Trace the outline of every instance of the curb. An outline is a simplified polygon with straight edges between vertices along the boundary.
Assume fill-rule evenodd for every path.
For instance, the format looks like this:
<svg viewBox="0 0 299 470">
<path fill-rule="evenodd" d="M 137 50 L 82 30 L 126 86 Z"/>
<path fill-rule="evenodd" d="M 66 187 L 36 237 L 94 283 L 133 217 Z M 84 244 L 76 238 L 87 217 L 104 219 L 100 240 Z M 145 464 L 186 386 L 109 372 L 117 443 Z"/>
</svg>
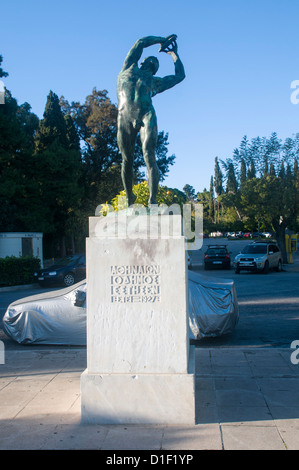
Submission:
<svg viewBox="0 0 299 470">
<path fill-rule="evenodd" d="M 27 285 L 9 286 L 4 287 L 0 287 L 0 293 L 3 292 L 10 292 L 23 290 L 30 289 L 34 289 L 39 287 L 39 285 L 37 284 L 27 284 Z"/>
</svg>

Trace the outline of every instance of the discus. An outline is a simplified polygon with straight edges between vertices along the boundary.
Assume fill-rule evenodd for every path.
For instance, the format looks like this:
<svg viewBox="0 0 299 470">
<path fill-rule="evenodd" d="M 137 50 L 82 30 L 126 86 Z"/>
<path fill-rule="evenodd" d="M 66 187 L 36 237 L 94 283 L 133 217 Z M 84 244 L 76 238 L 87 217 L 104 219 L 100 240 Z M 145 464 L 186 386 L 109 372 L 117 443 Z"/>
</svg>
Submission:
<svg viewBox="0 0 299 470">
<path fill-rule="evenodd" d="M 162 44 L 159 50 L 159 52 L 169 52 L 166 50 L 170 45 L 171 47 L 172 43 L 176 41 L 177 37 L 177 35 L 173 34 L 169 36 L 168 36 Z M 168 49 L 171 50 L 173 49 Z"/>
</svg>

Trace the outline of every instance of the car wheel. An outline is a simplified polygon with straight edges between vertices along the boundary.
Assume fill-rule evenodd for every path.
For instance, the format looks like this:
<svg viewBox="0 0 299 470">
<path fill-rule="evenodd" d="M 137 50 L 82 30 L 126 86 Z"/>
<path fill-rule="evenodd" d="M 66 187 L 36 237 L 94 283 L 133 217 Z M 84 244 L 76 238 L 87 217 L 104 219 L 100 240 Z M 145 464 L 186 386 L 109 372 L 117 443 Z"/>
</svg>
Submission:
<svg viewBox="0 0 299 470">
<path fill-rule="evenodd" d="M 264 266 L 263 273 L 266 274 L 269 272 L 269 263 L 270 262 L 266 261 Z"/>
<path fill-rule="evenodd" d="M 73 274 L 72 273 L 68 273 L 64 276 L 63 280 L 63 284 L 67 287 L 72 286 L 74 284 L 75 280 L 75 278 Z"/>
<path fill-rule="evenodd" d="M 278 272 L 281 272 L 282 270 L 282 263 L 280 259 L 276 268 L 277 273 Z"/>
</svg>

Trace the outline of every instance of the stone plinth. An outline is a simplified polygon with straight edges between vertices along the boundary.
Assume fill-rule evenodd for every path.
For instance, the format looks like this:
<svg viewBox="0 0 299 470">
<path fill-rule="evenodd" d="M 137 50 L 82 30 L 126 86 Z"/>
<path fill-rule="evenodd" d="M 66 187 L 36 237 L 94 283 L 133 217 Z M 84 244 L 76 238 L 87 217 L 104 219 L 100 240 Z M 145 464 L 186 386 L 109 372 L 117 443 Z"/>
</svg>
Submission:
<svg viewBox="0 0 299 470">
<path fill-rule="evenodd" d="M 90 217 L 90 229 L 87 241 L 87 368 L 81 376 L 81 395 L 82 421 L 92 423 L 144 423 L 195 424 L 194 390 L 194 363 L 189 345 L 188 316 L 188 285 L 185 242 L 182 232 L 180 215 L 151 216 L 147 215 L 130 216 L 118 214 L 102 218 Z"/>
</svg>

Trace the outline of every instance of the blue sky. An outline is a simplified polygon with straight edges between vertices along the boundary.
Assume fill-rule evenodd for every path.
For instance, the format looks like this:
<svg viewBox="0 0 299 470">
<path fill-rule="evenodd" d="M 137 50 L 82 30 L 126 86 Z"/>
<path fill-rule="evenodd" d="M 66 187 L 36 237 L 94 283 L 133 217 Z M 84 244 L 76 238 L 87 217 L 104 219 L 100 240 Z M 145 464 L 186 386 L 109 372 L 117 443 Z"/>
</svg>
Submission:
<svg viewBox="0 0 299 470">
<path fill-rule="evenodd" d="M 50 90 L 70 101 L 83 101 L 94 87 L 107 90 L 112 101 L 116 104 L 116 78 L 128 50 L 138 38 L 149 35 L 167 36 L 172 33 L 178 34 L 179 53 L 185 67 L 186 79 L 174 88 L 154 97 L 159 129 L 169 133 L 169 154 L 176 154 L 176 162 L 164 184 L 181 189 L 188 182 L 198 191 L 209 188 L 210 178 L 214 171 L 214 160 L 216 156 L 222 159 L 229 158 L 245 134 L 249 138 L 268 136 L 275 131 L 282 140 L 299 132 L 299 105 L 291 104 L 291 82 L 299 79 L 299 51 L 298 30 L 299 0 L 205 0 L 152 0 L 148 2 L 141 0 L 59 0 L 11 0 L 1 4 L 0 54 L 4 57 L 2 66 L 10 75 L 2 81 L 20 104 L 26 101 L 31 104 L 33 112 L 42 118 L 47 96 Z M 158 54 L 158 45 L 146 50 L 146 55 L 158 55 L 160 63 L 159 76 L 173 73 L 173 61 L 167 54 Z"/>
</svg>

